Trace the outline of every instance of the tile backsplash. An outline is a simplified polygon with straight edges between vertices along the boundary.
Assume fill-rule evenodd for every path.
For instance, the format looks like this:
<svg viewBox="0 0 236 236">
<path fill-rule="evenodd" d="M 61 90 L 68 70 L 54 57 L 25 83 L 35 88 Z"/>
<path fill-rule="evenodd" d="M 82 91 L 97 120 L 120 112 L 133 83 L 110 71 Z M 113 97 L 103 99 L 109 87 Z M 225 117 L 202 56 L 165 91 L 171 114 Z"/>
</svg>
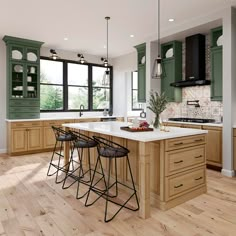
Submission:
<svg viewBox="0 0 236 236">
<path fill-rule="evenodd" d="M 168 103 L 167 108 L 161 115 L 162 119 L 167 119 L 171 117 L 179 117 L 200 118 L 209 118 L 217 120 L 215 121 L 220 121 L 220 118 L 223 114 L 223 107 L 222 102 L 212 101 L 210 99 L 210 86 L 208 85 L 206 86 L 199 86 L 182 88 L 182 102 L 180 103 L 176 103 L 174 102 Z M 196 107 L 192 105 L 187 105 L 187 101 L 191 101 L 192 100 L 199 100 L 199 103 L 200 107 Z"/>
</svg>

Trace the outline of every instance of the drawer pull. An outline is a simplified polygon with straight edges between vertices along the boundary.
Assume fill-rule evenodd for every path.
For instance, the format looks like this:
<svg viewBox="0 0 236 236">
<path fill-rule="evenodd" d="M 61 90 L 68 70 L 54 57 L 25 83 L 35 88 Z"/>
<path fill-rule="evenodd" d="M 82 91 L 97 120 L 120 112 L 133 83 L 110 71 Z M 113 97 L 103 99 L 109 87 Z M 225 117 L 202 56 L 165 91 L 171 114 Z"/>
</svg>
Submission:
<svg viewBox="0 0 236 236">
<path fill-rule="evenodd" d="M 182 145 L 183 143 L 184 142 L 180 142 L 178 143 L 174 143 L 174 145 Z"/>
<path fill-rule="evenodd" d="M 203 139 L 196 139 L 195 142 L 203 141 Z"/>
<path fill-rule="evenodd" d="M 174 164 L 182 163 L 184 161 L 182 160 L 174 162 Z"/>
<path fill-rule="evenodd" d="M 183 184 L 179 184 L 181 185 L 174 186 L 174 188 L 178 188 L 183 186 Z"/>
<path fill-rule="evenodd" d="M 201 158 L 203 156 L 201 155 L 197 156 L 195 156 L 196 160 L 198 158 Z"/>
<path fill-rule="evenodd" d="M 199 180 L 203 178 L 204 177 L 198 177 L 200 178 L 195 178 L 195 180 Z"/>
</svg>

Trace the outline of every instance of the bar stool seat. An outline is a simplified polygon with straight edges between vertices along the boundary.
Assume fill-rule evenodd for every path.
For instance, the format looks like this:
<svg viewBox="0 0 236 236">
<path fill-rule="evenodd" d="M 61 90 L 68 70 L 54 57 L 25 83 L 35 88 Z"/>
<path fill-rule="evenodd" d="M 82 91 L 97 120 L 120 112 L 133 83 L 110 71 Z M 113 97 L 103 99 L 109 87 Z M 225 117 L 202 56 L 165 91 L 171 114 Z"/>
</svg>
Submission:
<svg viewBox="0 0 236 236">
<path fill-rule="evenodd" d="M 64 181 L 64 177 L 63 179 L 59 181 L 58 179 L 59 171 L 66 173 L 70 169 L 70 165 L 69 164 L 63 165 L 61 165 L 61 158 L 64 158 L 64 155 L 62 154 L 63 148 L 63 143 L 66 142 L 70 142 L 71 151 L 71 155 L 70 159 L 74 160 L 73 159 L 73 155 L 74 147 L 73 142 L 75 139 L 75 137 L 70 133 L 72 132 L 67 132 L 60 128 L 53 126 L 52 125 L 53 133 L 54 131 L 56 141 L 54 147 L 51 159 L 49 165 L 48 169 L 47 176 L 51 176 L 55 174 L 56 174 L 56 178 L 55 182 L 58 183 L 60 183 Z M 58 156 L 58 160 L 55 164 L 55 156 Z M 52 173 L 50 173 L 52 167 L 56 170 Z M 59 148 L 59 152 L 57 151 L 58 145 L 57 147 L 59 141 L 60 145 Z M 73 162 L 69 162 L 72 163 L 72 168 L 73 166 Z"/>
<path fill-rule="evenodd" d="M 119 213 L 122 208 L 125 208 L 130 210 L 135 211 L 139 210 L 139 204 L 136 190 L 134 182 L 130 164 L 128 156 L 129 150 L 126 148 L 116 143 L 102 137 L 93 136 L 94 140 L 98 143 L 97 147 L 98 155 L 94 171 L 89 189 L 85 203 L 85 206 L 90 206 L 94 204 L 97 200 L 101 198 L 101 197 L 105 199 L 105 209 L 104 222 L 108 222 L 115 218 L 115 216 Z M 128 170 L 131 178 L 131 186 L 125 184 L 119 181 L 117 177 L 117 158 L 126 158 Z M 114 199 L 118 197 L 118 185 L 122 185 L 122 186 L 127 188 L 127 189 L 131 190 L 128 199 L 123 201 L 120 199 Z M 118 210 L 109 218 L 108 215 L 108 202 L 114 203 L 116 205 L 120 206 Z M 108 159 L 108 170 L 107 177 L 105 176 L 101 160 L 101 157 Z M 113 171 L 115 172 L 115 181 L 111 182 L 111 175 L 112 161 L 114 161 L 115 167 Z M 95 181 L 95 175 L 98 171 L 99 165 L 100 165 L 102 177 L 97 181 Z M 134 196 L 137 207 L 131 207 L 127 205 L 128 203 Z M 93 192 L 99 196 L 96 199 L 89 203 L 90 193 Z M 97 185 L 100 181 L 100 180 L 104 180 L 105 189 L 100 189 Z M 112 196 L 110 190 L 115 186 L 115 194 Z"/>
</svg>

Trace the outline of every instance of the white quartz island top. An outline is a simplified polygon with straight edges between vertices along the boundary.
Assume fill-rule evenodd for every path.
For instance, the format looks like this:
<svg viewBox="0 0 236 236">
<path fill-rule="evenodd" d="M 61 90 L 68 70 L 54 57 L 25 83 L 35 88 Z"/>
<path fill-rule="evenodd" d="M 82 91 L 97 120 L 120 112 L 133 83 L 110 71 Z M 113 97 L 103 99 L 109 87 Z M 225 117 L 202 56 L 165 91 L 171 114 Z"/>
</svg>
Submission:
<svg viewBox="0 0 236 236">
<path fill-rule="evenodd" d="M 123 138 L 133 140 L 144 142 L 148 142 L 152 141 L 161 140 L 180 137 L 189 136 L 193 135 L 204 134 L 208 132 L 207 130 L 193 129 L 185 128 L 169 127 L 169 132 L 166 132 L 158 130 L 141 132 L 130 132 L 119 129 L 123 126 L 128 126 L 131 124 L 126 122 L 111 121 L 109 122 L 95 122 L 77 123 L 63 124 L 64 127 L 77 129 L 98 133 L 109 135 Z"/>
</svg>

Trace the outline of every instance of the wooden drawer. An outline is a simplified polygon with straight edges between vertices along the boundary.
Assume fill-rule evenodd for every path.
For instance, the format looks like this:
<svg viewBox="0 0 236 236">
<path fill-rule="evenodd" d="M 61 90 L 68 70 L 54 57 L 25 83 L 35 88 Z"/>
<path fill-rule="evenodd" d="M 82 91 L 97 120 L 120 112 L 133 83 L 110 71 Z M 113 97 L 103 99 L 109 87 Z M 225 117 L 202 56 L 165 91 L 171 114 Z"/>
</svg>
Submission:
<svg viewBox="0 0 236 236">
<path fill-rule="evenodd" d="M 29 121 L 25 122 L 12 122 L 11 124 L 11 128 L 15 128 L 28 127 L 38 127 L 42 126 L 42 122 L 40 121 L 35 121 L 29 122 L 31 121 L 27 122 Z"/>
<path fill-rule="evenodd" d="M 51 120 L 43 121 L 44 127 L 53 126 L 61 126 L 62 124 L 69 123 L 73 123 L 74 121 L 74 119 L 67 119 L 65 120 Z"/>
<path fill-rule="evenodd" d="M 206 150 L 205 149 L 205 145 L 202 145 L 198 146 L 189 148 L 185 148 L 183 153 L 183 150 L 176 150 L 168 152 L 166 152 L 165 161 L 165 176 L 169 176 L 169 175 L 177 173 L 181 171 L 184 171 L 190 168 L 197 167 L 195 166 L 201 164 L 205 163 L 205 154 Z"/>
<path fill-rule="evenodd" d="M 167 152 L 168 151 L 183 148 L 192 146 L 197 145 L 204 144 L 206 141 L 206 136 L 204 135 L 193 135 L 195 136 L 190 136 L 181 138 L 177 138 L 165 140 L 165 144 Z"/>
<path fill-rule="evenodd" d="M 203 166 L 203 167 L 189 171 L 184 174 L 175 175 L 170 177 L 167 177 L 165 181 L 166 182 L 165 187 L 166 187 L 165 192 L 166 200 L 177 197 L 189 191 L 194 188 L 199 186 L 205 184 L 206 180 L 205 175 L 205 166 Z"/>
<path fill-rule="evenodd" d="M 101 121 L 100 118 L 83 118 L 85 119 L 82 118 L 80 119 L 75 119 L 75 123 L 88 122 L 100 122 Z"/>
</svg>

